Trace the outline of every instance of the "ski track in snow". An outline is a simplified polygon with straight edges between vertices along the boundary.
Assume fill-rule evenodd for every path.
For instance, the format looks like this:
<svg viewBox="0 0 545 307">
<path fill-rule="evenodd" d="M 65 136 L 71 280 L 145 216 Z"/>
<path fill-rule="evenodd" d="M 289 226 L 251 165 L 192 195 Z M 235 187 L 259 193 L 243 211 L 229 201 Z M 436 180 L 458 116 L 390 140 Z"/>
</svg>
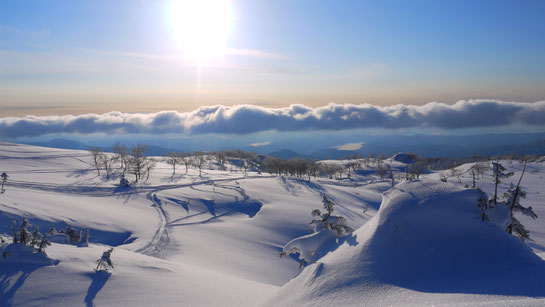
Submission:
<svg viewBox="0 0 545 307">
<path fill-rule="evenodd" d="M 158 226 L 151 240 L 142 247 L 135 251 L 143 254 L 159 258 L 166 258 L 168 251 L 176 248 L 170 238 L 169 235 L 170 228 L 174 226 L 181 226 L 210 223 L 221 217 L 229 215 L 237 211 L 236 206 L 243 205 L 248 202 L 249 197 L 245 192 L 238 184 L 237 180 L 252 178 L 251 175 L 246 177 L 230 178 L 213 180 L 209 180 L 179 185 L 160 186 L 145 195 L 152 202 L 152 206 L 158 214 L 159 220 Z M 183 220 L 202 215 L 211 211 L 207 210 L 171 221 L 168 212 L 165 208 L 162 200 L 157 194 L 162 191 L 173 189 L 184 188 L 188 187 L 197 190 L 195 186 L 212 184 L 212 186 L 235 191 L 240 194 L 243 200 L 239 200 L 238 196 L 223 193 L 214 191 L 216 193 L 222 194 L 226 196 L 231 196 L 235 198 L 235 208 L 218 215 L 214 214 L 210 217 L 199 221 L 182 223 Z M 225 185 L 217 185 L 217 183 L 226 183 L 235 181 L 237 186 L 233 187 Z M 252 176 L 255 178 L 266 178 L 269 176 Z M 216 204 L 212 203 L 213 207 Z"/>
<path fill-rule="evenodd" d="M 208 185 L 224 189 L 236 191 L 242 197 L 242 201 L 236 196 L 214 191 L 216 193 L 234 197 L 236 205 L 244 205 L 250 198 L 238 184 L 239 180 L 261 178 L 270 178 L 275 176 L 245 176 L 239 177 L 216 179 L 207 179 L 189 183 L 131 187 L 126 189 L 115 187 L 108 187 L 100 186 L 101 182 L 90 183 L 97 177 L 89 178 L 67 184 L 59 184 L 20 180 L 10 180 L 6 183 L 5 188 L 25 190 L 29 189 L 47 193 L 72 194 L 93 197 L 106 197 L 115 196 L 128 198 L 146 193 L 146 198 L 152 202 L 151 206 L 157 213 L 159 221 L 152 239 L 136 251 L 146 255 L 164 259 L 170 251 L 176 248 L 169 236 L 169 227 L 211 223 L 218 218 L 234 213 L 235 209 L 194 222 L 180 223 L 185 220 L 208 213 L 207 210 L 170 221 L 168 213 L 158 193 L 172 189 L 189 188 L 193 189 L 197 186 Z M 52 173 L 78 173 L 94 171 L 93 166 L 86 169 L 60 169 L 26 170 L 20 172 L 45 174 Z M 25 160 L 32 159 L 40 160 L 64 158 L 73 158 L 83 163 L 84 161 L 78 158 L 90 156 L 83 154 L 78 156 L 62 155 L 51 155 L 39 157 L 18 157 L 4 156 L 0 158 Z M 233 181 L 237 183 L 236 188 L 224 184 Z M 37 153 L 30 151 L 24 153 Z"/>
</svg>

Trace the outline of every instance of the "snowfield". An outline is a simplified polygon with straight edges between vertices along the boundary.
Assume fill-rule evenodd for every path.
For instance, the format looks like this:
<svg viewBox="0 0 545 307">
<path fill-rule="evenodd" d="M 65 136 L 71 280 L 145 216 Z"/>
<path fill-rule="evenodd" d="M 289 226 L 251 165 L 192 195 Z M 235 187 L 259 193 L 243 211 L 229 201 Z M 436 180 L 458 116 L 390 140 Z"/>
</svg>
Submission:
<svg viewBox="0 0 545 307">
<path fill-rule="evenodd" d="M 534 253 L 545 253 L 545 164 L 530 162 L 522 184 L 529 194 L 522 202 L 533 207 L 539 219 L 519 218 L 531 232 L 532 241 L 525 244 L 493 224 L 482 222 L 476 204 L 476 190 L 463 188 L 472 181 L 467 172 L 471 164 L 459 166 L 463 174 L 444 183 L 439 181 L 440 174 L 432 172 L 422 176 L 420 181 L 401 183 L 392 188 L 387 180 L 382 181 L 373 175 L 372 167 L 364 167 L 348 178 L 337 180 L 324 177 L 307 180 L 254 172 L 244 173 L 231 163 L 223 172 L 213 162 L 203 170 L 202 176 L 192 167 L 186 175 L 183 165 L 173 177 L 171 167 L 157 158 L 157 164 L 148 181 L 128 188 L 118 188 L 119 176 L 107 180 L 102 172 L 98 177 L 89 152 L 0 143 L 0 171 L 9 174 L 4 193 L 0 195 L 0 234 L 3 239 L 2 252 L 12 249 L 11 254 L 0 260 L 0 305 L 29 306 L 33 305 L 60 306 L 126 305 L 141 306 L 254 306 L 259 305 L 284 306 L 289 304 L 312 305 L 434 305 L 449 304 L 516 305 L 545 305 L 545 262 Z M 334 214 L 345 217 L 348 225 L 357 231 L 343 239 L 329 238 L 316 254 L 324 257 L 300 270 L 297 257 L 279 257 L 285 244 L 296 238 L 310 234 L 311 210 L 322 209 L 323 192 L 336 203 Z M 57 241 L 46 249 L 47 258 L 10 247 L 13 219 L 20 221 L 24 215 L 44 232 L 51 227 L 62 229 L 69 225 L 90 230 L 89 247 L 79 247 Z M 111 245 L 115 248 L 111 258 L 115 267 L 108 272 L 95 272 L 96 261 Z M 515 176 L 503 180 L 499 190 L 503 191 L 520 176 L 522 164 L 516 161 L 501 161 Z M 478 180 L 477 185 L 490 195 L 494 188 L 489 174 Z M 403 172 L 404 163 L 393 160 L 392 167 L 397 174 Z"/>
<path fill-rule="evenodd" d="M 422 305 L 501 302 L 506 294 L 511 296 L 506 304 L 525 303 L 544 304 L 525 297 L 542 297 L 545 293 L 545 262 L 534 253 L 529 247 L 494 224 L 481 222 L 480 211 L 475 205 L 480 196 L 477 190 L 463 188 L 453 184 L 427 180 L 401 183 L 386 193 L 378 213 L 334 251 L 306 268 L 303 273 L 285 285 L 269 303 L 274 306 L 328 304 L 353 305 Z M 331 244 L 330 249 L 335 250 L 335 244 Z"/>
</svg>

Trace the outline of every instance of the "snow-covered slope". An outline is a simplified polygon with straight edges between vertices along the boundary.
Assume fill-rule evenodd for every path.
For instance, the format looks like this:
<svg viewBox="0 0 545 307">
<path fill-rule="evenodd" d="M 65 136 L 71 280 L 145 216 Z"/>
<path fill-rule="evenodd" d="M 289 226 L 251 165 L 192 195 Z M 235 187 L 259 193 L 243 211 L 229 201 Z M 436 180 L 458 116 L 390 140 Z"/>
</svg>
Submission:
<svg viewBox="0 0 545 307">
<path fill-rule="evenodd" d="M 273 305 L 367 305 L 371 306 L 396 304 L 413 305 L 476 303 L 488 303 L 509 305 L 514 303 L 545 304 L 545 300 L 536 301 L 534 297 L 545 298 L 545 262 L 523 243 L 495 225 L 481 221 L 480 212 L 476 205 L 480 194 L 477 190 L 461 188 L 457 185 L 435 181 L 418 181 L 400 184 L 385 194 L 380 209 L 375 217 L 359 229 L 341 246 L 304 270 L 301 274 L 284 286 L 268 304 Z"/>
<path fill-rule="evenodd" d="M 0 305 L 46 305 L 50 306 L 99 305 L 167 306 L 190 305 L 254 306 L 264 303 L 277 304 L 293 301 L 326 305 L 342 293 L 351 293 L 355 301 L 338 300 L 348 304 L 361 305 L 364 292 L 369 303 L 397 305 L 494 301 L 521 303 L 521 297 L 532 293 L 490 291 L 484 286 L 469 290 L 457 285 L 456 281 L 428 284 L 420 276 L 439 278 L 441 260 L 426 270 L 424 260 L 441 248 L 462 275 L 462 265 L 456 261 L 461 254 L 449 240 L 439 239 L 455 227 L 447 216 L 442 220 L 447 228 L 429 231 L 430 244 L 396 236 L 421 231 L 425 228 L 404 228 L 411 225 L 409 219 L 401 218 L 397 232 L 387 233 L 387 226 L 378 227 L 380 218 L 371 219 L 379 208 L 383 192 L 390 190 L 390 182 L 374 177 L 372 164 L 340 179 L 312 178 L 311 181 L 251 172 L 246 175 L 236 165 L 227 163 L 223 172 L 213 163 L 204 168 L 200 177 L 198 170 L 179 167 L 173 177 L 171 167 L 157 158 L 157 165 L 147 181 L 130 188 L 118 188 L 119 178 L 116 174 L 110 179 L 97 175 L 89 152 L 0 143 L 0 171 L 9 174 L 5 193 L 0 195 L 0 236 L 9 241 L 12 220 L 28 216 L 31 223 L 46 231 L 53 226 L 60 230 L 68 225 L 90 229 L 90 248 L 54 243 L 45 251 L 54 262 L 37 264 L 27 257 L 0 259 Z M 362 250 L 371 239 L 378 238 L 373 248 L 379 269 L 375 275 L 367 271 L 353 272 L 327 285 L 326 292 L 333 295 L 315 300 L 309 291 L 323 282 L 318 276 L 334 276 L 327 266 L 311 265 L 301 272 L 296 256 L 279 258 L 282 247 L 291 240 L 310 233 L 311 209 L 320 208 L 322 192 L 335 202 L 335 214 L 346 217 L 349 226 L 355 229 L 365 225 L 341 247 L 322 259 L 336 263 Z M 540 218 L 533 220 L 521 218 L 531 232 L 531 248 L 537 252 L 545 252 L 545 206 L 542 198 L 545 168 L 543 163 L 531 163 L 522 183 L 529 193 L 525 203 L 532 205 Z M 472 193 L 460 189 L 471 180 L 465 172 L 470 165 L 463 165 L 461 178 L 449 178 L 449 184 L 436 186 L 440 174 L 433 173 L 422 176 L 429 179 L 430 191 L 439 191 L 428 199 L 424 188 L 412 192 L 420 199 L 441 201 L 455 195 L 467 200 L 472 200 Z M 514 238 L 485 228 L 505 240 L 506 247 L 517 246 L 526 251 L 517 254 L 522 264 L 507 261 L 500 268 L 508 273 L 535 262 L 532 252 Z M 112 257 L 115 267 L 110 274 L 95 273 L 96 261 L 109 246 L 115 247 Z M 502 191 L 521 173 L 519 162 L 503 161 L 507 168 L 515 171 L 515 176 L 505 180 L 500 187 Z M 268 302 L 277 293 L 284 293 L 291 284 L 310 299 L 305 301 L 288 293 Z M 478 186 L 490 194 L 493 189 L 489 175 L 478 180 Z M 484 226 L 470 222 L 459 234 L 467 234 Z M 397 254 L 385 253 L 387 241 L 397 242 Z M 401 184 L 386 194 L 390 197 L 410 197 L 399 191 Z M 397 179 L 404 169 L 403 164 L 394 160 L 393 167 Z M 503 252 L 496 256 L 486 253 L 487 259 L 474 256 L 475 263 L 499 258 Z M 421 215 L 414 213 L 410 219 L 431 227 Z M 349 278 L 363 278 L 370 283 L 347 283 Z M 428 254 L 404 253 L 409 247 L 424 252 Z M 512 297 L 484 297 L 484 295 L 512 294 Z M 391 268 L 384 263 L 394 260 L 400 262 Z M 394 269 L 400 271 L 393 277 L 387 274 Z M 363 232 L 376 227 L 376 234 Z M 439 212 L 421 212 L 425 217 Z M 397 217 L 405 217 L 400 208 Z M 364 266 L 364 258 L 355 262 Z M 321 161 L 325 163 L 343 163 L 338 161 Z M 1 245 L 1 253 L 6 249 L 6 243 Z M 472 216 L 471 211 L 464 211 L 467 217 Z M 495 246 L 485 242 L 483 246 Z"/>
<path fill-rule="evenodd" d="M 183 168 L 173 177 L 171 167 L 160 161 L 147 182 L 128 189 L 117 188 L 118 178 L 108 180 L 93 169 L 89 152 L 62 150 L 2 143 L 0 147 L 0 170 L 8 173 L 6 192 L 0 195 L 0 233 L 11 234 L 12 219 L 27 215 L 31 223 L 46 231 L 53 226 L 60 230 L 68 225 L 90 229 L 90 248 L 84 248 L 54 243 L 46 253 L 60 262 L 53 266 L 38 266 L 26 264 L 24 258 L 16 267 L 0 260 L 1 305 L 74 305 L 95 303 L 99 305 L 186 305 L 257 305 L 299 273 L 298 264 L 294 259 L 277 257 L 284 244 L 294 238 L 311 232 L 307 229 L 311 210 L 321 206 L 321 193 L 326 193 L 339 204 L 338 211 L 344 215 L 352 227 L 359 227 L 373 215 L 380 201 L 380 194 L 388 184 L 378 183 L 368 190 L 334 180 L 323 179 L 307 181 L 250 172 L 246 177 L 240 170 L 222 171 L 206 168 L 200 178 L 197 170 L 190 169 L 188 175 Z M 111 256 L 116 268 L 108 278 L 94 273 L 95 262 L 106 248 L 103 244 L 117 247 Z M 370 207 L 366 214 L 361 211 L 366 204 Z M 230 164 L 226 169 L 237 169 Z"/>
</svg>

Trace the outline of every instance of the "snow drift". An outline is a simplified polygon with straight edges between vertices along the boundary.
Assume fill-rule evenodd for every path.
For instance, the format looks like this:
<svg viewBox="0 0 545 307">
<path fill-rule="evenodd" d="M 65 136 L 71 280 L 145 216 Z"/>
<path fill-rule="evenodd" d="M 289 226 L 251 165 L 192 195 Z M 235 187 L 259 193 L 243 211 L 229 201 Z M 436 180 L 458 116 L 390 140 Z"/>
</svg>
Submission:
<svg viewBox="0 0 545 307">
<path fill-rule="evenodd" d="M 475 189 L 465 189 L 454 184 L 432 181 L 403 182 L 383 195 L 383 200 L 377 215 L 353 233 L 353 237 L 317 262 L 305 268 L 301 274 L 288 283 L 269 301 L 268 305 L 328 305 L 332 304 L 349 305 L 431 304 L 442 303 L 469 303 L 504 300 L 509 296 L 508 300 L 531 300 L 530 303 L 537 304 L 536 298 L 545 298 L 545 262 L 535 255 L 529 247 L 494 224 L 482 222 L 477 204 L 481 192 Z"/>
<path fill-rule="evenodd" d="M 401 152 L 396 154 L 392 157 L 393 161 L 397 161 L 406 164 L 410 164 L 415 162 L 415 160 L 407 153 L 406 153 Z"/>
</svg>

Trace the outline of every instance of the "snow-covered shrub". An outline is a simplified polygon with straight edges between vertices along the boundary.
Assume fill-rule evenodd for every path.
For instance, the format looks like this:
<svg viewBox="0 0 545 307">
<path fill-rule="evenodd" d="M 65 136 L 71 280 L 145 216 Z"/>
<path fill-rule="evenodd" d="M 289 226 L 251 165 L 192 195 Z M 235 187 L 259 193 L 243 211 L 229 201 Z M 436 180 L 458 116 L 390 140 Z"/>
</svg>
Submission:
<svg viewBox="0 0 545 307">
<path fill-rule="evenodd" d="M 7 182 L 8 177 L 9 177 L 6 172 L 2 172 L 0 175 L 1 183 L 0 193 L 4 193 L 5 191 L 4 187 L 6 182 Z"/>
<path fill-rule="evenodd" d="M 313 231 L 318 232 L 327 229 L 335 231 L 337 234 L 337 236 L 343 236 L 350 233 L 354 230 L 348 226 L 345 218 L 341 216 L 333 216 L 334 207 L 335 203 L 328 198 L 326 194 L 322 194 L 322 203 L 325 211 L 327 212 L 323 213 L 318 209 L 314 209 L 311 214 L 314 218 L 309 224 L 314 227 Z"/>
<path fill-rule="evenodd" d="M 81 239 L 77 245 L 80 247 L 88 247 L 89 231 L 88 229 L 85 229 L 83 232 Z"/>
<path fill-rule="evenodd" d="M 110 248 L 102 254 L 101 258 L 97 260 L 97 266 L 95 270 L 96 271 L 107 271 L 108 267 L 113 268 L 114 268 L 113 262 L 111 260 L 111 255 L 114 249 L 115 248 Z"/>
<path fill-rule="evenodd" d="M 89 245 L 88 244 L 89 233 L 87 229 L 76 229 L 69 225 L 64 229 L 62 229 L 55 233 L 58 235 L 64 236 L 64 242 L 57 242 L 60 243 L 73 244 L 81 247 L 85 247 Z"/>
<path fill-rule="evenodd" d="M 38 227 L 36 226 L 33 231 L 28 230 L 33 226 L 29 222 L 27 217 L 23 217 L 23 219 L 20 225 L 14 219 L 12 228 L 13 230 L 13 241 L 12 245 L 23 245 L 29 247 L 31 251 L 44 252 L 45 248 L 51 244 L 48 237 L 52 236 L 56 234 L 55 228 L 53 228 L 48 232 L 44 235 L 41 234 Z M 11 251 L 9 254 L 13 254 Z M 6 254 L 3 255 L 6 257 Z"/>
<path fill-rule="evenodd" d="M 334 207 L 335 203 L 328 198 L 326 194 L 322 194 L 322 201 L 325 212 L 323 213 L 319 209 L 315 209 L 310 213 L 314 217 L 310 224 L 314 233 L 299 237 L 287 243 L 283 248 L 283 250 L 280 256 L 299 253 L 299 259 L 301 259 L 300 268 L 306 263 L 310 263 L 314 261 L 313 257 L 315 253 L 327 240 L 347 235 L 353 232 L 352 228 L 348 226 L 345 218 L 341 216 L 333 216 Z"/>
<path fill-rule="evenodd" d="M 119 186 L 119 187 L 126 188 L 130 186 L 130 184 L 128 180 L 126 179 L 124 175 L 122 175 L 120 179 Z"/>
<path fill-rule="evenodd" d="M 70 243 L 75 244 L 80 242 L 81 240 L 82 229 L 77 229 L 71 228 L 73 227 L 69 225 L 64 229 L 62 229 L 58 231 L 58 234 L 63 234 L 67 236 Z"/>
</svg>

